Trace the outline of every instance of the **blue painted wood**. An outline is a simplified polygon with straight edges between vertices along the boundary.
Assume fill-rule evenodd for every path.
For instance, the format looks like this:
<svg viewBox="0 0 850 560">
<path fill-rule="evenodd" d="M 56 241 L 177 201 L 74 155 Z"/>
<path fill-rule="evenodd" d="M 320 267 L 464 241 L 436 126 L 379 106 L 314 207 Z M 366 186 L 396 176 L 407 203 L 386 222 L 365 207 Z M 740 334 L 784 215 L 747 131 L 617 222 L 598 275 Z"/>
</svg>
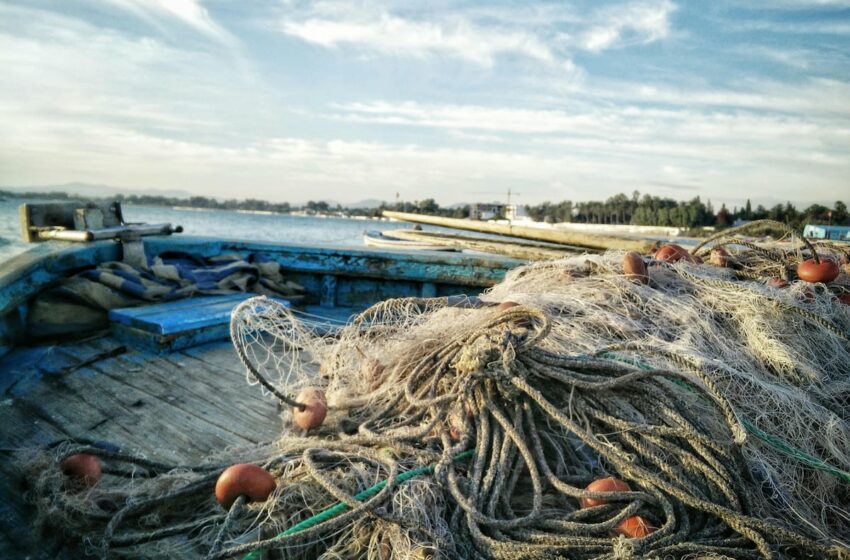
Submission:
<svg viewBox="0 0 850 560">
<path fill-rule="evenodd" d="M 356 249 L 330 246 L 317 247 L 293 244 L 281 244 L 226 240 L 211 238 L 162 236 L 143 239 L 148 257 L 167 252 L 182 252 L 201 257 L 210 257 L 228 253 L 244 256 L 262 254 L 278 262 L 285 271 L 308 290 L 308 301 L 320 302 L 325 274 L 335 278 L 335 305 L 366 306 L 380 299 L 434 293 L 430 286 L 423 288 L 422 282 L 436 286 L 436 295 L 467 294 L 473 295 L 501 280 L 507 271 L 524 262 L 509 258 L 421 251 L 412 254 L 401 250 Z M 23 341 L 24 331 L 20 308 L 43 289 L 81 270 L 121 258 L 121 245 L 114 241 L 101 241 L 87 244 L 52 242 L 35 245 L 33 249 L 0 265 L 0 356 Z"/>
<path fill-rule="evenodd" d="M 82 349 L 75 345 L 68 344 L 60 346 L 41 346 L 18 348 L 4 356 L 0 357 L 0 393 L 9 396 L 19 396 L 24 395 L 37 386 L 44 376 L 56 374 L 78 365 L 94 357 L 97 353 L 90 348 Z"/>
<path fill-rule="evenodd" d="M 421 288 L 421 297 L 426 298 L 432 298 L 437 296 L 437 285 L 432 282 L 423 282 Z"/>
<path fill-rule="evenodd" d="M 216 341 L 227 340 L 229 336 L 229 325 L 218 325 L 181 333 L 161 334 L 148 331 L 117 323 L 113 323 L 110 328 L 113 338 L 130 347 L 147 351 L 157 354 L 165 354 Z"/>
<path fill-rule="evenodd" d="M 346 247 L 296 245 L 224 240 L 183 236 L 179 237 L 153 237 L 144 239 L 149 255 L 165 251 L 184 251 L 200 256 L 212 256 L 224 253 L 234 253 L 242 255 L 261 253 L 275 259 L 285 269 L 298 272 L 323 273 L 345 276 L 362 276 L 403 280 L 423 281 L 480 287 L 488 287 L 500 281 L 507 271 L 525 263 L 521 260 L 494 256 L 473 256 L 460 253 L 433 252 L 425 251 L 412 253 L 400 250 L 382 249 L 354 249 Z"/>
<path fill-rule="evenodd" d="M 240 302 L 251 297 L 255 297 L 258 294 L 246 293 L 235 293 L 233 294 L 228 294 L 197 296 L 180 299 L 136 307 L 131 307 L 113 310 L 116 312 L 120 312 L 122 317 L 126 314 L 133 317 L 141 317 L 158 315 L 164 312 L 172 313 L 180 311 L 185 312 L 197 307 L 204 307 L 212 303 L 222 303 L 230 301 L 236 302 Z M 121 320 L 115 319 L 110 314 L 110 320 Z"/>
<path fill-rule="evenodd" d="M 325 274 L 322 279 L 322 289 L 320 299 L 320 305 L 323 307 L 334 307 L 336 301 L 337 281 L 336 276 L 329 274 Z"/>
<path fill-rule="evenodd" d="M 249 293 L 241 293 L 216 296 L 204 296 L 147 306 L 115 309 L 109 312 L 110 321 L 152 333 L 164 335 L 187 334 L 195 330 L 229 324 L 231 312 L 239 303 L 257 295 Z M 287 307 L 290 305 L 288 301 L 277 298 L 271 298 Z"/>
<path fill-rule="evenodd" d="M 32 249 L 11 259 L 0 266 L 0 316 L 4 316 L 12 310 L 28 300 L 32 296 L 59 279 L 67 277 L 72 272 L 103 262 L 119 260 L 121 256 L 120 245 L 114 241 L 103 241 L 87 244 L 78 244 L 59 242 L 38 244 Z"/>
</svg>

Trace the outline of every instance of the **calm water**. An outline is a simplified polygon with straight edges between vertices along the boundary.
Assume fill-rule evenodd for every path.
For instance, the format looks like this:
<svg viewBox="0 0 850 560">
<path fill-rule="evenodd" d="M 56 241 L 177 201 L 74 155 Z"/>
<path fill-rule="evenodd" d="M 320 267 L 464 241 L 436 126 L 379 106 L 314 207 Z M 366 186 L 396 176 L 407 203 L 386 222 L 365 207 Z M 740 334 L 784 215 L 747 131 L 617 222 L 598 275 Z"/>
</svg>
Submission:
<svg viewBox="0 0 850 560">
<path fill-rule="evenodd" d="M 168 223 L 184 226 L 184 235 L 194 235 L 275 242 L 363 246 L 362 236 L 365 229 L 384 231 L 405 227 L 396 222 L 334 218 L 321 218 L 274 215 L 250 214 L 216 210 L 204 211 L 138 206 L 123 206 L 125 220 L 129 222 Z M 28 248 L 21 240 L 18 211 L 21 199 L 0 201 L 0 265 Z"/>
<path fill-rule="evenodd" d="M 166 223 L 183 226 L 185 235 L 211 236 L 221 238 L 290 243 L 319 244 L 328 244 L 363 247 L 362 237 L 365 229 L 384 231 L 409 227 L 403 223 L 372 220 L 358 220 L 338 218 L 321 218 L 278 215 L 251 214 L 217 210 L 206 211 L 157 207 L 123 206 L 125 220 L 129 222 Z M 21 241 L 18 213 L 18 206 L 24 201 L 16 199 L 0 201 L 0 266 L 13 256 L 26 250 L 28 246 Z M 449 232 L 456 234 L 461 232 L 436 227 L 422 226 L 425 230 Z M 677 237 L 676 243 L 689 244 L 694 241 Z M 645 239 L 665 239 L 660 237 L 645 237 Z M 488 234 L 473 234 L 489 238 Z"/>
</svg>

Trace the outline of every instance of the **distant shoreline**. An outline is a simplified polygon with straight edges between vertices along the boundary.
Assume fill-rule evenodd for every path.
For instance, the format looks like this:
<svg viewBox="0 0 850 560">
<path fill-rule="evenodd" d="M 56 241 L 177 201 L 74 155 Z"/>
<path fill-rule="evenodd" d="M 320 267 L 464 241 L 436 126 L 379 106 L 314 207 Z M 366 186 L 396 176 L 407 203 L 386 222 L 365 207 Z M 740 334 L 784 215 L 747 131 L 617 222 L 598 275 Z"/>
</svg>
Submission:
<svg viewBox="0 0 850 560">
<path fill-rule="evenodd" d="M 759 204 L 754 209 L 748 199 L 745 207 L 729 209 L 724 205 L 715 212 L 711 202 L 704 202 L 698 197 L 685 201 L 657 197 L 635 191 L 630 197 L 620 193 L 603 201 L 574 202 L 567 199 L 557 203 L 546 202 L 536 205 L 517 205 L 485 204 L 487 211 L 496 220 L 512 214 L 529 225 L 581 225 L 604 228 L 630 226 L 676 229 L 687 235 L 703 236 L 708 228 L 720 229 L 753 220 L 768 219 L 785 223 L 799 230 L 809 224 L 850 225 L 850 215 L 844 202 L 836 201 L 831 209 L 817 203 L 799 211 L 790 203 L 775 205 L 769 209 Z M 72 195 L 62 191 L 44 192 L 31 192 L 0 190 L 0 198 L 67 201 L 91 200 L 103 203 L 118 201 L 125 205 L 160 207 L 191 211 L 223 210 L 256 215 L 281 215 L 380 220 L 383 210 L 455 218 L 469 218 L 473 213 L 473 204 L 442 207 L 430 198 L 413 202 L 380 203 L 377 207 L 345 207 L 325 201 L 310 201 L 298 207 L 286 202 L 277 203 L 256 199 L 229 199 L 224 201 L 203 196 L 173 197 L 158 195 L 118 195 L 106 197 L 88 197 Z"/>
</svg>

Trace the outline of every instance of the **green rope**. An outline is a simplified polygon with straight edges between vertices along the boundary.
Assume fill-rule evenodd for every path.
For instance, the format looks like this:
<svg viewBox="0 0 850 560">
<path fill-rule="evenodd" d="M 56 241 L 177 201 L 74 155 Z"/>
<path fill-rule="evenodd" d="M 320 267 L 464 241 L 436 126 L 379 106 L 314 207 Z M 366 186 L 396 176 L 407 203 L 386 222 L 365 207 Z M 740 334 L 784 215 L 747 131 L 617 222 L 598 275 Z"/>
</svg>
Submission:
<svg viewBox="0 0 850 560">
<path fill-rule="evenodd" d="M 764 431 L 745 418 L 741 418 L 741 423 L 748 432 L 783 454 L 804 463 L 818 470 L 824 471 L 846 482 L 850 482 L 850 473 L 831 465 L 816 457 L 796 448 L 787 442 L 776 436 Z M 652 367 L 639 361 L 619 357 L 607 351 L 599 356 L 603 358 L 629 364 L 645 370 L 653 369 Z M 678 379 L 670 379 L 675 383 L 692 391 L 693 389 L 688 382 Z"/>
<path fill-rule="evenodd" d="M 341 502 L 312 516 L 287 529 L 274 538 L 281 538 L 298 533 L 341 514 L 351 508 L 348 504 Z M 396 483 L 400 484 L 418 476 L 434 473 L 435 464 L 410 470 L 396 477 Z M 387 480 L 383 480 L 355 495 L 354 499 L 361 502 L 378 494 L 387 484 Z M 260 560 L 263 550 L 256 550 L 244 556 L 242 560 Z M 467 450 L 455 456 L 452 460 L 459 461 L 473 456 L 473 450 Z"/>
</svg>

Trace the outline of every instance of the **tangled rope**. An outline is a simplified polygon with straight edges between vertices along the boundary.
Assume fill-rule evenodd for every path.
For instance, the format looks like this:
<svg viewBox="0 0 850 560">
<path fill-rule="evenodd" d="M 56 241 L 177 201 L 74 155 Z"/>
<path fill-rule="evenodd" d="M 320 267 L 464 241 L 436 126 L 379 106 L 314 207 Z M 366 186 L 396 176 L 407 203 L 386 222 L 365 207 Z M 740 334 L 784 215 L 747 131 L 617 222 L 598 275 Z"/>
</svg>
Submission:
<svg viewBox="0 0 850 560">
<path fill-rule="evenodd" d="M 250 300 L 233 314 L 232 337 L 251 380 L 297 411 L 305 406 L 292 397 L 306 387 L 319 386 L 327 396 L 329 419 L 307 434 L 291 428 L 276 442 L 221 454 L 196 467 L 162 465 L 133 455 L 69 442 L 31 456 L 40 474 L 32 490 L 43 521 L 89 543 L 90 550 L 105 557 L 203 555 L 208 558 L 257 557 L 265 550 L 283 557 L 360 558 L 573 558 L 580 559 L 675 558 L 850 558 L 850 491 L 850 434 L 846 364 L 850 362 L 850 312 L 835 297 L 847 284 L 846 276 L 803 297 L 806 286 L 770 287 L 739 274 L 743 269 L 649 261 L 649 284 L 631 282 L 623 274 L 621 252 L 535 264 L 516 270 L 481 298 L 400 299 L 378 303 L 333 336 L 318 333 L 270 300 Z M 272 474 L 278 485 L 265 501 L 238 499 L 225 511 L 211 494 L 222 468 L 235 462 L 256 464 Z M 80 452 L 100 457 L 108 475 L 92 487 L 72 489 L 55 464 Z M 752 270 L 786 265 L 795 251 L 741 248 L 734 260 Z M 623 486 L 604 491 L 587 488 L 604 477 L 615 477 Z"/>
</svg>

